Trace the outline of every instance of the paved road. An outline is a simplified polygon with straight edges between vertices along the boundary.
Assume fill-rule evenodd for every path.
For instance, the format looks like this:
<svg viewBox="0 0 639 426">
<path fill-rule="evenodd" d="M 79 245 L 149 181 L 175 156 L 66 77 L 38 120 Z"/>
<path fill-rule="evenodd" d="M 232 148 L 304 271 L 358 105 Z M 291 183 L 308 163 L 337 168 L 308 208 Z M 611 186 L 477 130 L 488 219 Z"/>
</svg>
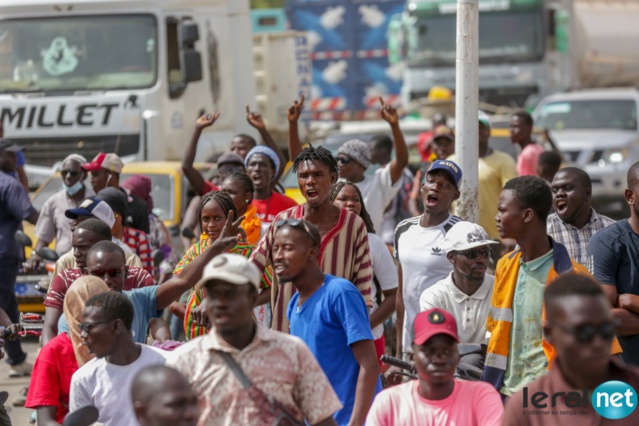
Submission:
<svg viewBox="0 0 639 426">
<path fill-rule="evenodd" d="M 4 390 L 9 392 L 9 399 L 5 405 L 11 418 L 13 426 L 28 426 L 32 410 L 26 409 L 22 407 L 15 407 L 11 406 L 11 401 L 19 395 L 19 390 L 29 385 L 29 378 L 8 378 L 9 366 L 4 361 L 0 361 L 0 390 Z M 23 348 L 28 354 L 27 362 L 34 363 L 38 349 L 38 341 L 34 338 L 30 337 L 22 340 Z"/>
</svg>

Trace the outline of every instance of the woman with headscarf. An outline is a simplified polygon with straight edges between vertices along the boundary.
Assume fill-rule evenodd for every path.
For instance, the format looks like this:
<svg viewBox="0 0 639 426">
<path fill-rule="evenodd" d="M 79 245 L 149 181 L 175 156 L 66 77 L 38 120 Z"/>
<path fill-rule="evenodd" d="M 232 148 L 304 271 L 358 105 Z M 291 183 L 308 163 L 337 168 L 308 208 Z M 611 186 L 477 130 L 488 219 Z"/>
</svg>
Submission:
<svg viewBox="0 0 639 426">
<path fill-rule="evenodd" d="M 64 301 L 64 315 L 69 325 L 70 335 L 62 333 L 49 341 L 42 349 L 36 359 L 28 392 L 25 407 L 37 410 L 37 424 L 42 425 L 60 425 L 68 413 L 69 395 L 72 374 L 81 366 L 90 361 L 93 357 L 82 343 L 79 329 L 85 304 L 88 299 L 95 295 L 109 291 L 107 285 L 99 278 L 92 276 L 84 276 L 77 279 L 69 288 Z"/>
</svg>

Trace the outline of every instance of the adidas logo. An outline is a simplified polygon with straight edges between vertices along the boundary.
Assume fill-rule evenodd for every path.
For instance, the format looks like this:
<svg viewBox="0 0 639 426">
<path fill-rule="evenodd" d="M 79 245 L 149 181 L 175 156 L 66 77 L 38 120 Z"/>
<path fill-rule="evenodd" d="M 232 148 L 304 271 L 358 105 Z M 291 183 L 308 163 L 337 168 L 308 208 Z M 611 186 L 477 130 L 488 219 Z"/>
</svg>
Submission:
<svg viewBox="0 0 639 426">
<path fill-rule="evenodd" d="M 438 247 L 434 247 L 433 246 L 431 255 L 437 256 L 441 256 L 443 253 L 443 249 L 442 249 Z"/>
</svg>

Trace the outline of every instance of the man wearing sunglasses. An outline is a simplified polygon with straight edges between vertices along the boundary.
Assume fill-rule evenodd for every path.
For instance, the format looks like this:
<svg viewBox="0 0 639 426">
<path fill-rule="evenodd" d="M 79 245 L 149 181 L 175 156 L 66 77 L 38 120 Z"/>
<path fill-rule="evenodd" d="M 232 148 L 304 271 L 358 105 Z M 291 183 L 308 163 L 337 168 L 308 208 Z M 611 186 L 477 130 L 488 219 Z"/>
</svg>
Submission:
<svg viewBox="0 0 639 426">
<path fill-rule="evenodd" d="M 635 409 L 633 413 L 621 420 L 604 419 L 593 411 L 590 396 L 600 384 L 614 380 L 627 383 L 635 389 L 639 389 L 639 369 L 625 365 L 616 357 L 610 355 L 617 324 L 611 312 L 611 306 L 600 286 L 596 281 L 589 277 L 576 275 L 565 275 L 550 283 L 544 293 L 546 319 L 543 329 L 546 340 L 553 345 L 557 355 L 547 374 L 526 385 L 525 389 L 516 393 L 507 401 L 503 422 L 504 426 L 601 425 L 639 425 L 639 410 Z M 556 411 L 554 415 L 531 415 L 532 401 L 536 404 L 548 404 L 543 410 Z M 582 400 L 585 393 L 587 401 Z M 542 391 L 547 397 L 543 398 Z"/>
<path fill-rule="evenodd" d="M 455 318 L 458 325 L 459 342 L 481 344 L 486 338 L 486 331 L 485 324 L 490 306 L 494 280 L 494 276 L 486 274 L 491 252 L 491 246 L 499 243 L 489 238 L 485 230 L 479 225 L 465 221 L 461 221 L 452 226 L 444 238 L 444 248 L 447 258 L 453 266 L 453 271 L 446 277 L 424 291 L 420 298 L 420 308 L 422 312 L 435 308 L 450 312 Z M 464 357 L 461 362 L 483 368 L 483 354 L 471 354 Z"/>
<path fill-rule="evenodd" d="M 42 259 L 36 253 L 44 247 L 48 247 L 55 238 L 55 250 L 60 256 L 68 252 L 72 245 L 71 239 L 72 235 L 71 224 L 65 214 L 67 210 L 78 208 L 83 200 L 94 195 L 93 190 L 85 186 L 84 182 L 87 176 L 86 172 L 80 167 L 87 160 L 79 154 L 70 154 L 62 163 L 60 173 L 62 177 L 62 189 L 47 200 L 42 207 L 35 229 L 35 236 L 39 238 L 28 262 L 29 269 L 36 269 Z"/>
<path fill-rule="evenodd" d="M 131 386 L 137 373 L 147 366 L 165 364 L 167 352 L 142 344 L 133 336 L 135 315 L 134 307 L 130 299 L 119 293 L 111 291 L 95 295 L 86 302 L 79 328 L 83 344 L 88 347 L 95 358 L 85 364 L 72 375 L 69 399 L 69 410 L 74 411 L 89 404 L 95 406 L 99 412 L 98 422 L 105 425 L 138 426 L 131 398 Z"/>
</svg>

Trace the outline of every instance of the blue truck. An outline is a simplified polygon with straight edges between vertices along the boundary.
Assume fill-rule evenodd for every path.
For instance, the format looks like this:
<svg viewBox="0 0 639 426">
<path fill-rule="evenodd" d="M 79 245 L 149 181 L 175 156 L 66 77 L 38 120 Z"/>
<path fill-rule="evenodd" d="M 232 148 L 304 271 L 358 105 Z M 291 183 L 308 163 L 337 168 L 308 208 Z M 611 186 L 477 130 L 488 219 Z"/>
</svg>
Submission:
<svg viewBox="0 0 639 426">
<path fill-rule="evenodd" d="M 379 109 L 378 97 L 382 96 L 392 103 L 399 103 L 399 96 L 402 84 L 402 65 L 391 66 L 388 61 L 387 32 L 390 19 L 393 15 L 401 13 L 405 5 L 405 0 L 379 0 L 375 1 L 345 0 L 288 0 L 284 5 L 290 29 L 307 32 L 312 51 L 313 80 L 309 105 L 314 120 L 340 120 L 377 118 Z"/>
</svg>

